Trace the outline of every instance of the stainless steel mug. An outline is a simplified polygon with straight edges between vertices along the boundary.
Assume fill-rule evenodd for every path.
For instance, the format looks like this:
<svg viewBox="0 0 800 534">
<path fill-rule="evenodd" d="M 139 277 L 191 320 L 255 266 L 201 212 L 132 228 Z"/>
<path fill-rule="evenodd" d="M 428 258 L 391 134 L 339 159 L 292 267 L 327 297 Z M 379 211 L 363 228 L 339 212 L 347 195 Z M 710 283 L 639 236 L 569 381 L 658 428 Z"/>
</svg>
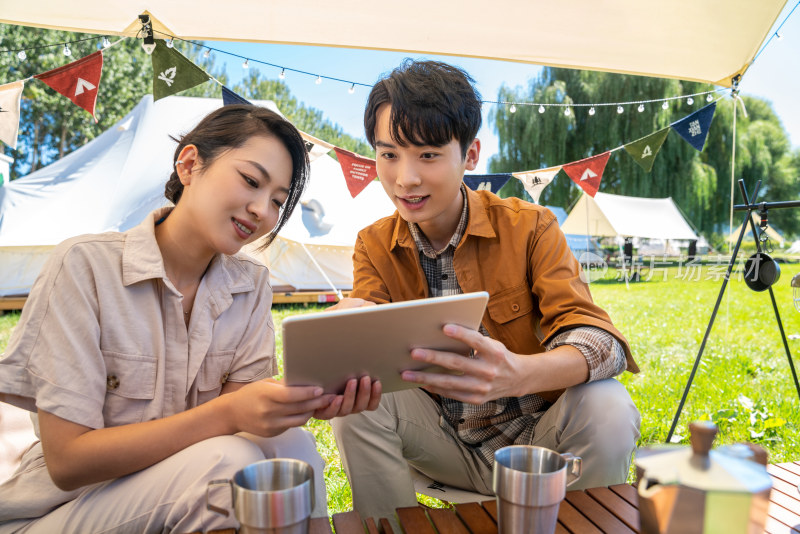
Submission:
<svg viewBox="0 0 800 534">
<path fill-rule="evenodd" d="M 568 453 L 560 454 L 547 448 L 523 445 L 515 445 L 502 448 L 495 452 L 495 458 L 493 474 L 493 489 L 497 498 L 498 520 L 498 530 L 500 534 L 519 534 L 524 533 L 551 534 L 555 532 L 559 507 L 565 496 L 567 486 L 578 480 L 581 474 L 581 458 Z"/>
<path fill-rule="evenodd" d="M 294 459 L 277 458 L 265 460 L 251 464 L 235 473 L 233 479 L 215 480 L 208 483 L 206 498 L 207 509 L 227 516 L 229 511 L 210 504 L 209 493 L 213 486 L 226 485 L 231 487 L 234 514 L 240 525 L 239 533 L 244 534 L 307 534 L 312 510 L 314 506 L 314 478 L 313 469 L 308 463 Z"/>
</svg>

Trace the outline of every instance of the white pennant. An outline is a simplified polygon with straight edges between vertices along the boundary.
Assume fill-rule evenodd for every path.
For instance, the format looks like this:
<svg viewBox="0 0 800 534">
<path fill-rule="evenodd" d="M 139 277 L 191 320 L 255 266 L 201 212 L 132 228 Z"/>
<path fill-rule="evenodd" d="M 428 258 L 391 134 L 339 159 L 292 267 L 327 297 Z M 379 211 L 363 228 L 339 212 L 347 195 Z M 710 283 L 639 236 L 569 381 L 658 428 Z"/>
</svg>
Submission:
<svg viewBox="0 0 800 534">
<path fill-rule="evenodd" d="M 19 123 L 21 95 L 25 84 L 21 80 L 0 86 L 0 141 L 14 149 L 16 148 Z"/>
<path fill-rule="evenodd" d="M 301 136 L 307 144 L 308 156 L 310 162 L 327 153 L 334 148 L 334 145 L 330 144 L 304 132 L 300 131 Z"/>
<path fill-rule="evenodd" d="M 539 204 L 539 199 L 544 188 L 549 185 L 556 175 L 561 170 L 561 166 L 537 170 L 512 173 L 512 175 L 522 181 L 524 187 L 535 203 Z"/>
</svg>

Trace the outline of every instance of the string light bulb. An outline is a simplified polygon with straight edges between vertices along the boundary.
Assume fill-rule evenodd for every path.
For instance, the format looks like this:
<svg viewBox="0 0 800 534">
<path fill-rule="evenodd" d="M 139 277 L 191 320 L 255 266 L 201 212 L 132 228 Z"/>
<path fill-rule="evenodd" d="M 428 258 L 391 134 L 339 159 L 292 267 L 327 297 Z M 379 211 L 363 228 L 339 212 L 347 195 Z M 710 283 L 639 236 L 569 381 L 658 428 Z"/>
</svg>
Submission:
<svg viewBox="0 0 800 534">
<path fill-rule="evenodd" d="M 166 41 L 166 46 L 169 48 L 173 48 L 174 46 L 174 42 L 173 38 L 171 38 Z"/>
<path fill-rule="evenodd" d="M 106 36 L 104 36 L 102 42 L 102 46 L 105 50 L 105 48 L 109 48 L 111 45 L 111 43 L 108 37 Z"/>
<path fill-rule="evenodd" d="M 353 82 L 348 90 L 349 94 L 353 94 L 355 90 L 355 86 Z"/>
<path fill-rule="evenodd" d="M 642 112 L 644 112 L 645 108 L 644 104 L 639 104 L 638 108 L 637 106 L 637 111 L 641 113 Z"/>
<path fill-rule="evenodd" d="M 710 102 L 714 99 L 713 98 L 712 94 L 708 94 L 706 98 L 707 103 L 708 102 Z"/>
<path fill-rule="evenodd" d="M 568 108 L 565 108 L 564 113 L 565 116 L 570 116 L 571 112 L 570 113 L 570 108 L 566 107 Z"/>
<path fill-rule="evenodd" d="M 67 43 L 65 43 L 63 50 L 63 54 L 68 57 L 72 55 L 72 53 Z"/>
<path fill-rule="evenodd" d="M 517 110 L 516 105 L 512 103 L 509 108 L 509 112 L 511 113 L 515 113 Z"/>
<path fill-rule="evenodd" d="M 242 67 L 244 69 L 249 69 L 249 59 L 247 59 L 243 62 Z"/>
<path fill-rule="evenodd" d="M 589 112 L 588 112 L 590 116 L 594 116 L 596 112 L 594 107 L 592 106 L 589 110 Z"/>
<path fill-rule="evenodd" d="M 622 114 L 624 110 L 622 106 L 620 105 L 618 105 L 617 108 L 617 112 L 618 114 Z"/>
<path fill-rule="evenodd" d="M 686 102 L 687 102 L 688 105 L 692 105 L 694 103 L 694 99 L 692 97 L 688 97 Z"/>
<path fill-rule="evenodd" d="M 669 105 L 668 101 L 665 100 L 662 104 L 662 106 L 661 106 L 663 110 L 667 110 L 669 106 Z"/>
<path fill-rule="evenodd" d="M 27 55 L 25 51 L 24 50 L 20 50 L 17 55 L 17 56 L 19 60 L 24 61 L 27 57 Z"/>
<path fill-rule="evenodd" d="M 204 59 L 205 58 L 209 58 L 210 56 L 210 49 L 206 49 L 203 54 Z"/>
<path fill-rule="evenodd" d="M 319 85 L 322 83 L 322 79 L 320 75 L 319 74 L 315 82 L 318 86 Z"/>
<path fill-rule="evenodd" d="M 286 75 L 285 70 L 285 68 L 282 68 L 281 73 L 280 71 L 279 77 L 281 80 L 285 79 Z"/>
<path fill-rule="evenodd" d="M 540 105 L 538 109 L 538 111 L 541 115 L 542 114 L 545 112 L 545 107 L 542 105 Z"/>
</svg>

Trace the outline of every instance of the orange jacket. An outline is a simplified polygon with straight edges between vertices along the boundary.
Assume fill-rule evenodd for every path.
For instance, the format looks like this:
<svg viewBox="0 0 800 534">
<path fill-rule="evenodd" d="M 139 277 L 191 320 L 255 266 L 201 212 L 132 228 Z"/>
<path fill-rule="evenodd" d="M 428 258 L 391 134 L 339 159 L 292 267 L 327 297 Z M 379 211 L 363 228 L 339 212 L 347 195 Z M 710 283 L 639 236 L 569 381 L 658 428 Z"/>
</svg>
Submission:
<svg viewBox="0 0 800 534">
<path fill-rule="evenodd" d="M 502 199 L 487 191 L 468 191 L 469 217 L 467 229 L 455 252 L 454 267 L 462 292 L 486 291 L 491 295 L 482 323 L 491 336 L 516 354 L 534 354 L 544 352 L 546 343 L 563 330 L 578 326 L 594 326 L 609 332 L 621 343 L 625 351 L 628 371 L 639 372 L 625 337 L 613 325 L 607 313 L 593 302 L 588 285 L 580 279 L 580 267 L 569 247 L 554 215 L 544 208 L 515 198 Z M 350 296 L 372 301 L 379 304 L 425 298 L 429 297 L 427 281 L 420 265 L 419 254 L 406 222 L 396 212 L 392 216 L 381 219 L 359 232 L 354 252 L 354 289 Z M 555 400 L 561 391 L 538 393 L 549 400 Z"/>
</svg>

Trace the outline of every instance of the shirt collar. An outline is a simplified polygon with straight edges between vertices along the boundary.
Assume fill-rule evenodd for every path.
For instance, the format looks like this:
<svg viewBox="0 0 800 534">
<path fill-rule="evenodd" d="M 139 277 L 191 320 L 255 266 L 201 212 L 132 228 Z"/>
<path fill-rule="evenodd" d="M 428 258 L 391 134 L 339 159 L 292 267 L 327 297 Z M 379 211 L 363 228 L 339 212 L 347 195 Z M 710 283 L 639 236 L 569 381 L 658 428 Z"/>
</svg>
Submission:
<svg viewBox="0 0 800 534">
<path fill-rule="evenodd" d="M 159 278 L 164 280 L 168 286 L 173 287 L 167 278 L 162 256 L 155 237 L 156 222 L 169 215 L 173 207 L 165 207 L 153 211 L 139 225 L 127 231 L 122 256 L 122 277 L 123 285 L 128 286 L 146 280 Z M 218 253 L 212 260 L 204 277 L 210 288 L 220 288 L 220 298 L 227 301 L 231 294 L 255 290 L 255 282 L 251 274 L 246 271 L 235 258 Z"/>
</svg>

